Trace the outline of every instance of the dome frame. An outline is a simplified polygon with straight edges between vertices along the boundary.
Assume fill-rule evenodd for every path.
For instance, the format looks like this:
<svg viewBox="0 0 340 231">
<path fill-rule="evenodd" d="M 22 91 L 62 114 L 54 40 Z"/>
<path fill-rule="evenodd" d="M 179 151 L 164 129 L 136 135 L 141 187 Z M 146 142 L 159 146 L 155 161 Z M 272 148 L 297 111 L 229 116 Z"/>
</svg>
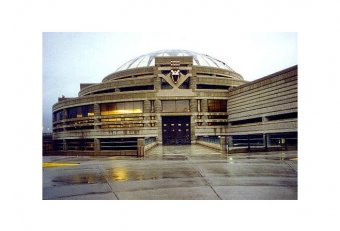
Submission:
<svg viewBox="0 0 340 231">
<path fill-rule="evenodd" d="M 161 50 L 149 53 L 142 55 L 130 60 L 122 65 L 118 68 L 117 68 L 116 72 L 121 71 L 137 68 L 146 67 L 150 67 L 155 65 L 155 57 L 178 56 L 193 56 L 193 66 L 201 66 L 217 68 L 228 70 L 235 72 L 233 69 L 224 62 L 221 61 L 206 54 L 203 54 L 191 51 L 185 50 L 175 49 L 177 50 Z"/>
</svg>

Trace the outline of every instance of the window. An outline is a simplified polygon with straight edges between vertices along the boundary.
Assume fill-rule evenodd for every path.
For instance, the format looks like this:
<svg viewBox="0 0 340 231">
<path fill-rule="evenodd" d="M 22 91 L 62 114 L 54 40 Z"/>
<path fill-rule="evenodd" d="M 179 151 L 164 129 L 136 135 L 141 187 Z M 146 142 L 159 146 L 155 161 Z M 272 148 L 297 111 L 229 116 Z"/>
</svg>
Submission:
<svg viewBox="0 0 340 231">
<path fill-rule="evenodd" d="M 172 89 L 173 88 L 165 79 L 161 78 L 160 77 L 161 81 L 161 89 Z"/>
<path fill-rule="evenodd" d="M 178 87 L 181 89 L 189 89 L 190 87 L 190 77 L 189 77 Z"/>
<path fill-rule="evenodd" d="M 243 120 L 233 121 L 232 120 L 231 125 L 235 126 L 233 125 L 242 125 L 246 124 L 257 123 L 262 122 L 262 117 L 258 117 L 256 118 L 247 119 Z"/>
<path fill-rule="evenodd" d="M 197 84 L 197 89 L 210 89 L 223 90 L 227 90 L 231 87 L 228 86 L 222 85 L 217 85 L 201 84 Z"/>
<path fill-rule="evenodd" d="M 232 136 L 232 140 L 234 148 L 235 147 L 249 147 L 260 146 L 264 146 L 264 142 L 263 135 L 261 134 L 254 134 L 250 135 L 238 135 Z"/>
<path fill-rule="evenodd" d="M 85 106 L 72 107 L 67 109 L 67 117 L 70 118 L 76 118 L 87 117 L 94 116 L 94 109 L 93 105 L 83 105 Z"/>
<path fill-rule="evenodd" d="M 294 112 L 292 113 L 281 114 L 277 115 L 267 116 L 268 121 L 279 120 L 292 119 L 297 118 L 297 112 Z"/>
<path fill-rule="evenodd" d="M 132 102 L 127 102 L 111 103 L 100 104 L 101 115 L 107 115 L 124 114 L 143 113 L 143 102 L 141 101 L 136 101 Z"/>
<path fill-rule="evenodd" d="M 197 139 L 199 141 L 203 141 L 208 143 L 219 144 L 220 144 L 220 140 L 218 136 L 198 136 Z"/>
<path fill-rule="evenodd" d="M 165 100 L 167 101 L 162 101 L 162 112 L 189 112 L 190 110 L 190 105 L 189 100 Z"/>
<path fill-rule="evenodd" d="M 101 138 L 100 140 L 100 144 L 101 150 L 137 150 L 137 138 Z"/>
<path fill-rule="evenodd" d="M 54 122 L 63 120 L 63 110 L 60 110 L 54 113 L 53 114 L 53 120 Z"/>
<path fill-rule="evenodd" d="M 226 112 L 227 110 L 227 101 L 223 100 L 208 100 L 208 112 Z"/>
<path fill-rule="evenodd" d="M 94 106 L 92 105 L 83 105 L 85 106 L 81 106 L 82 116 L 85 117 L 89 117 L 94 116 Z"/>
<path fill-rule="evenodd" d="M 97 91 L 90 94 L 96 95 L 94 94 L 102 94 L 109 93 L 113 93 L 116 91 L 113 89 L 109 89 L 105 90 Z"/>
<path fill-rule="evenodd" d="M 66 140 L 67 145 L 67 149 L 70 150 L 76 150 L 89 151 L 93 151 L 94 149 L 94 139 L 69 139 L 71 140 Z"/>
<path fill-rule="evenodd" d="M 54 140 L 52 141 L 53 143 L 53 150 L 58 151 L 63 151 L 64 147 L 63 140 Z"/>
<path fill-rule="evenodd" d="M 143 85 L 145 86 L 140 86 L 128 87 L 124 87 L 120 88 L 121 93 L 122 92 L 131 91 L 137 91 L 150 90 L 154 90 L 154 85 Z"/>
<path fill-rule="evenodd" d="M 297 138 L 298 137 L 297 132 L 292 132 L 288 133 L 280 133 L 268 134 L 269 145 L 272 146 L 296 146 L 298 145 Z"/>
<path fill-rule="evenodd" d="M 209 114 L 208 119 L 228 119 L 228 115 L 210 115 Z"/>
</svg>

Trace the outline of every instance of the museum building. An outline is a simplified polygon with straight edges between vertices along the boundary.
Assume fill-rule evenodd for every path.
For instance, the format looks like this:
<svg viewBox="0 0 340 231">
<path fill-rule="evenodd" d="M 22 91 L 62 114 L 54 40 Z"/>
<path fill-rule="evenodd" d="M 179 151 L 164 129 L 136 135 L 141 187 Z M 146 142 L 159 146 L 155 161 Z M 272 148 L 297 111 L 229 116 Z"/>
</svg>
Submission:
<svg viewBox="0 0 340 231">
<path fill-rule="evenodd" d="M 137 57 L 124 64 L 113 73 L 105 77 L 101 83 L 81 83 L 78 97 L 72 98 L 61 97 L 53 107 L 53 150 L 61 155 L 128 155 L 143 156 L 146 151 L 157 145 L 176 145 L 199 144 L 220 150 L 224 153 L 229 153 L 254 150 L 270 150 L 279 148 L 292 149 L 297 149 L 297 65 L 251 82 L 245 81 L 241 75 L 236 72 L 224 62 L 207 55 L 185 50 L 162 50 Z"/>
</svg>

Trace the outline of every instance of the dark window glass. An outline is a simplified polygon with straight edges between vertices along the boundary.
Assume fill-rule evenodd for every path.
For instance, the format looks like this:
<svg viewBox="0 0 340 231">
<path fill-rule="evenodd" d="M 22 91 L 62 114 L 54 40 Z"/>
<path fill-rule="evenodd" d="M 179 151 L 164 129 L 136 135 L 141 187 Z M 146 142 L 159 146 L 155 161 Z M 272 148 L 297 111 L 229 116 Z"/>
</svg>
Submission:
<svg viewBox="0 0 340 231">
<path fill-rule="evenodd" d="M 120 88 L 121 93 L 122 92 L 131 91 L 135 91 L 150 90 L 154 90 L 154 85 L 144 85 L 146 86 L 142 86 L 126 87 Z"/>
<path fill-rule="evenodd" d="M 223 100 L 208 100 L 208 112 L 226 112 L 227 110 L 227 101 Z"/>
<path fill-rule="evenodd" d="M 54 122 L 63 120 L 63 110 L 60 110 L 54 113 L 53 114 L 53 120 Z"/>
<path fill-rule="evenodd" d="M 197 89 L 210 89 L 223 90 L 227 90 L 231 87 L 228 86 L 222 85 L 215 85 L 201 84 L 197 84 Z"/>
<path fill-rule="evenodd" d="M 279 120 L 292 119 L 297 118 L 298 114 L 297 116 L 297 112 L 294 112 L 292 113 L 281 114 L 277 115 L 267 116 L 268 121 Z"/>
<path fill-rule="evenodd" d="M 249 147 L 264 146 L 264 143 L 263 134 L 253 134 L 251 135 L 238 135 L 232 136 L 233 146 L 236 147 Z"/>
<path fill-rule="evenodd" d="M 104 90 L 91 93 L 91 94 L 95 94 L 93 95 L 98 94 L 113 93 L 116 91 L 113 89 L 106 89 L 108 90 Z"/>
<path fill-rule="evenodd" d="M 83 105 L 85 106 L 81 106 L 69 108 L 67 110 L 67 114 L 68 118 L 78 118 L 85 117 L 94 116 L 94 109 L 93 105 Z"/>
<path fill-rule="evenodd" d="M 262 117 L 258 117 L 256 118 L 247 119 L 243 120 L 233 121 L 232 120 L 231 125 L 241 125 L 246 124 L 257 123 L 262 122 Z"/>
<path fill-rule="evenodd" d="M 289 133 L 282 133 L 268 134 L 269 145 L 272 146 L 296 146 L 298 145 L 297 138 L 297 132 L 291 132 Z"/>
<path fill-rule="evenodd" d="M 161 79 L 161 89 L 172 89 L 173 88 L 167 81 L 162 78 Z"/>
<path fill-rule="evenodd" d="M 92 139 L 71 139 L 66 141 L 67 143 L 67 149 L 70 151 L 74 150 L 89 151 L 93 151 L 94 149 L 94 140 Z"/>
<path fill-rule="evenodd" d="M 137 138 L 104 138 L 100 139 L 100 144 L 101 150 L 137 150 Z"/>
<path fill-rule="evenodd" d="M 181 89 L 189 89 L 190 87 L 190 77 L 189 77 L 178 87 Z"/>
<path fill-rule="evenodd" d="M 83 105 L 85 106 L 81 106 L 82 114 L 83 117 L 87 117 L 94 116 L 94 106 L 92 105 Z"/>
</svg>

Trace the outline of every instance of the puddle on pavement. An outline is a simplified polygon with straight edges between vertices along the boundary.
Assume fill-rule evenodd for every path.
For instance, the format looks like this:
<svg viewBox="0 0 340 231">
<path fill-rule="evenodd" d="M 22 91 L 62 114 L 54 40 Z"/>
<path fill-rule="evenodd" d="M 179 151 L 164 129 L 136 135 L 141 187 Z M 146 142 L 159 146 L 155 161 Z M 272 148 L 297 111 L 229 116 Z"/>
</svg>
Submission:
<svg viewBox="0 0 340 231">
<path fill-rule="evenodd" d="M 96 174 L 77 174 L 73 175 L 63 176 L 59 176 L 51 180 L 55 183 L 56 183 L 64 185 L 81 184 L 89 184 L 102 183 L 106 183 L 106 181 L 104 177 L 100 175 Z"/>
<path fill-rule="evenodd" d="M 110 169 L 106 171 L 106 176 L 108 180 L 117 181 L 127 181 L 131 180 L 131 181 L 159 179 L 175 178 L 196 177 L 200 177 L 200 173 L 195 170 L 190 168 L 184 168 L 162 169 L 137 169 L 117 168 L 113 168 L 115 169 Z"/>
</svg>

